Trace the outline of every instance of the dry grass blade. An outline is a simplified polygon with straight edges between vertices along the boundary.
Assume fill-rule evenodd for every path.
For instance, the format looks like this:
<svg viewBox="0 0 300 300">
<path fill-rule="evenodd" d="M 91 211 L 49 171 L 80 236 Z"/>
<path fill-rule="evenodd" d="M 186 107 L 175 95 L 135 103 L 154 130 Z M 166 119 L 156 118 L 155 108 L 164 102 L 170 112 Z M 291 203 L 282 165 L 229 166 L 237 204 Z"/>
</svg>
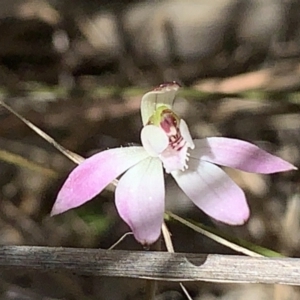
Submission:
<svg viewBox="0 0 300 300">
<path fill-rule="evenodd" d="M 171 253 L 175 253 L 174 247 L 172 242 L 171 235 L 164 221 L 162 227 L 162 232 L 166 246 L 168 252 Z M 189 293 L 183 284 L 180 282 L 179 284 L 182 290 L 186 296 L 188 300 L 193 300 Z"/>
<path fill-rule="evenodd" d="M 5 150 L 0 150 L 0 160 L 2 160 L 8 163 L 13 164 L 20 167 L 30 169 L 28 170 L 34 171 L 54 179 L 58 178 L 58 176 L 57 172 L 49 168 L 44 167 L 37 163 L 29 160 L 19 155 L 9 152 Z"/>
<path fill-rule="evenodd" d="M 84 158 L 75 153 L 68 150 L 61 145 L 56 142 L 53 138 L 44 132 L 32 123 L 23 117 L 12 108 L 6 104 L 1 100 L 0 99 L 0 104 L 9 111 L 13 114 L 30 128 L 34 131 L 45 140 L 55 147 L 58 150 L 72 161 L 77 164 L 81 163 L 84 159 Z"/>
<path fill-rule="evenodd" d="M 243 247 L 227 240 L 226 239 L 219 236 L 204 229 L 199 227 L 184 219 L 170 212 L 167 212 L 167 215 L 179 222 L 199 233 L 223 245 L 236 251 L 252 257 L 264 257 L 264 256 L 260 254 Z"/>
<path fill-rule="evenodd" d="M 52 145 L 64 155 L 76 164 L 79 164 L 85 160 L 83 157 L 65 148 L 54 140 L 54 139 L 28 120 L 26 119 L 5 103 L 1 100 L 0 101 L 0 105 L 1 105 L 13 114 L 35 132 L 45 140 Z M 110 191 L 114 191 L 116 185 L 117 185 L 118 181 L 119 180 L 115 179 L 108 185 L 106 189 Z"/>
<path fill-rule="evenodd" d="M 300 258 L 272 258 L 229 255 L 200 254 L 192 253 L 172 253 L 153 251 L 135 251 L 92 249 L 53 247 L 15 246 L 1 246 L 0 251 L 0 266 L 2 270 L 8 269 L 12 271 L 28 271 L 32 270 L 44 272 L 70 272 L 76 274 L 92 276 L 104 276 L 134 278 L 178 282 L 195 281 L 249 283 L 284 284 L 300 286 Z"/>
<path fill-rule="evenodd" d="M 124 234 L 123 234 L 114 244 L 107 249 L 108 250 L 112 250 L 126 238 L 127 236 L 132 235 L 134 234 L 132 232 L 128 232 Z"/>
</svg>

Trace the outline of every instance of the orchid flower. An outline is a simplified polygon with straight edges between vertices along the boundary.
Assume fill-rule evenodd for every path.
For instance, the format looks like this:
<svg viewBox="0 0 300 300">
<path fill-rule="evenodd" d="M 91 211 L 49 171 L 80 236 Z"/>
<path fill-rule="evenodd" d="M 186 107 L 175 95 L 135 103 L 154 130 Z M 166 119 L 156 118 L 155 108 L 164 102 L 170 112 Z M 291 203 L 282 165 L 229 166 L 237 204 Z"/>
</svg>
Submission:
<svg viewBox="0 0 300 300">
<path fill-rule="evenodd" d="M 144 126 L 141 132 L 141 138 L 142 146 L 136 146 L 111 149 L 95 154 L 81 163 L 72 171 L 59 192 L 52 211 L 52 215 L 59 214 L 83 204 L 90 200 L 106 188 L 109 183 L 120 176 L 115 193 L 115 202 L 119 215 L 130 227 L 137 241 L 145 245 L 154 243 L 160 235 L 164 214 L 165 191 L 164 170 L 173 176 L 178 185 L 194 204 L 208 215 L 217 220 L 232 225 L 240 225 L 245 223 L 249 217 L 249 210 L 244 193 L 238 185 L 217 165 L 230 167 L 248 172 L 267 174 L 286 171 L 296 169 L 292 164 L 263 150 L 252 144 L 242 140 L 219 137 L 215 137 L 192 140 L 187 123 L 172 111 L 173 102 L 179 87 L 176 83 L 162 85 L 143 96 L 141 104 L 142 121 Z"/>
</svg>

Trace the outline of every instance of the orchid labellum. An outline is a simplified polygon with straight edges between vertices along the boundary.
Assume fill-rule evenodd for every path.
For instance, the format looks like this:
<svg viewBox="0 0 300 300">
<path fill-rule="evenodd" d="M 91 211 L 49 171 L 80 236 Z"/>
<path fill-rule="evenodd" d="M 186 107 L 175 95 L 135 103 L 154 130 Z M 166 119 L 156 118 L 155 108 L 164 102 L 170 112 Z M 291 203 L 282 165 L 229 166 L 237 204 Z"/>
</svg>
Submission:
<svg viewBox="0 0 300 300">
<path fill-rule="evenodd" d="M 192 140 L 187 123 L 173 112 L 172 107 L 179 86 L 175 83 L 162 85 L 143 96 L 141 104 L 142 121 L 144 126 L 141 132 L 141 138 L 142 146 L 127 147 L 112 149 L 97 153 L 81 163 L 72 171 L 59 192 L 52 211 L 52 216 L 79 206 L 90 200 L 102 191 L 113 180 L 121 176 L 115 191 L 115 203 L 120 216 L 130 227 L 137 241 L 143 244 L 151 244 L 157 240 L 160 235 L 164 212 L 165 193 L 164 172 L 171 174 L 179 186 L 195 205 L 213 218 L 227 224 L 236 225 L 244 224 L 249 217 L 249 210 L 244 193 L 240 188 L 218 165 L 225 166 L 248 172 L 267 174 L 286 171 L 296 169 L 292 164 L 280 158 L 270 154 L 254 145 L 245 141 L 230 138 L 216 137 Z"/>
</svg>

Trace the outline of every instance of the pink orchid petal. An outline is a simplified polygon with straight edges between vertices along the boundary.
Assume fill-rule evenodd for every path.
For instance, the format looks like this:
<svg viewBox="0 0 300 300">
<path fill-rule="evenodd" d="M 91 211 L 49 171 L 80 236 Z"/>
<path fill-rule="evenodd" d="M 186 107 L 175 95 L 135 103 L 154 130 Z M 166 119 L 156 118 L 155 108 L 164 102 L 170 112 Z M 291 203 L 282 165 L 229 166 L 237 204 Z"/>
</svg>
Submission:
<svg viewBox="0 0 300 300">
<path fill-rule="evenodd" d="M 63 186 L 59 192 L 51 213 L 51 215 L 54 215 L 62 213 L 68 210 L 79 206 L 90 200 L 98 194 L 111 182 L 117 177 L 131 167 L 149 156 L 145 150 L 141 147 L 125 147 L 123 148 L 119 148 L 107 150 L 96 154 L 87 159 L 77 166 L 69 175 Z"/>
<path fill-rule="evenodd" d="M 172 173 L 172 174 L 179 186 L 184 192 L 194 203 L 197 206 L 207 214 L 215 219 L 231 225 L 240 225 L 245 223 L 249 217 L 249 210 L 244 193 L 231 179 L 222 169 L 208 162 L 191 159 L 189 163 L 189 169 L 185 171 L 177 171 Z"/>
<path fill-rule="evenodd" d="M 130 227 L 137 241 L 138 241 L 142 244 L 152 244 L 159 238 L 164 214 L 164 206 L 165 194 L 164 179 L 162 165 L 158 158 L 149 158 L 142 161 L 127 171 L 121 178 L 116 189 L 116 206 L 120 216 Z"/>
<path fill-rule="evenodd" d="M 154 157 L 157 156 L 167 148 L 169 143 L 169 139 L 165 132 L 159 127 L 154 125 L 148 125 L 144 127 L 143 128 L 141 132 L 141 140 L 142 144 L 145 149 L 149 154 L 150 155 Z"/>
<path fill-rule="evenodd" d="M 194 140 L 195 145 L 195 149 L 191 151 L 191 157 L 211 162 L 216 164 L 233 168 L 248 172 L 267 174 L 291 170 L 295 170 L 296 167 L 284 160 L 267 152 L 248 142 L 236 139 L 217 137 L 208 138 L 199 140 Z"/>
<path fill-rule="evenodd" d="M 168 83 L 162 84 L 158 87 L 151 91 L 147 93 L 142 97 L 141 104 L 141 112 L 143 125 L 146 125 L 148 123 L 149 119 L 158 107 L 164 105 L 170 108 L 171 109 L 177 92 L 180 86 L 176 83 L 174 82 L 170 82 L 172 83 Z"/>
</svg>

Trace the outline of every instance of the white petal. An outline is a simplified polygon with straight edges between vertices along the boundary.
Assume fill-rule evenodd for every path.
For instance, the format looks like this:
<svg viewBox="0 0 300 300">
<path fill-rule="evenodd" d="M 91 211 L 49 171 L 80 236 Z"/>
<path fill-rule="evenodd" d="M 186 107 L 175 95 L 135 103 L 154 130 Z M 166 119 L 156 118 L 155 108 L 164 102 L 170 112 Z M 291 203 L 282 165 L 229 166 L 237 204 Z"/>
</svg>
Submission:
<svg viewBox="0 0 300 300">
<path fill-rule="evenodd" d="M 168 147 L 169 141 L 168 137 L 164 131 L 159 127 L 154 125 L 147 125 L 142 129 L 141 134 L 141 140 L 142 144 L 145 149 L 151 156 L 156 157 Z"/>
<path fill-rule="evenodd" d="M 249 209 L 243 192 L 222 169 L 208 162 L 191 159 L 189 163 L 189 169 L 185 171 L 180 171 L 172 172 L 173 176 L 180 187 L 193 202 L 197 206 L 207 214 L 215 219 L 231 225 L 239 225 L 244 224 L 249 217 Z"/>
<path fill-rule="evenodd" d="M 188 159 L 187 152 L 188 148 L 186 144 L 181 150 L 175 150 L 170 147 L 169 147 L 164 151 L 162 153 L 159 157 L 163 163 L 164 168 L 167 173 L 170 173 L 177 170 L 184 170 L 188 167 L 187 164 Z"/>
<path fill-rule="evenodd" d="M 174 82 L 172 83 L 168 83 L 160 85 L 159 87 L 147 93 L 142 97 L 141 104 L 141 112 L 143 125 L 146 125 L 148 123 L 149 119 L 153 114 L 157 108 L 158 107 L 164 105 L 171 109 L 177 92 L 180 86 L 176 83 Z"/>
<path fill-rule="evenodd" d="M 116 189 L 116 206 L 121 217 L 130 227 L 133 232 L 136 239 L 143 244 L 152 244 L 158 239 L 160 235 L 164 212 L 165 191 L 163 171 L 161 162 L 156 158 L 148 158 L 128 170 L 121 178 Z"/>
</svg>

